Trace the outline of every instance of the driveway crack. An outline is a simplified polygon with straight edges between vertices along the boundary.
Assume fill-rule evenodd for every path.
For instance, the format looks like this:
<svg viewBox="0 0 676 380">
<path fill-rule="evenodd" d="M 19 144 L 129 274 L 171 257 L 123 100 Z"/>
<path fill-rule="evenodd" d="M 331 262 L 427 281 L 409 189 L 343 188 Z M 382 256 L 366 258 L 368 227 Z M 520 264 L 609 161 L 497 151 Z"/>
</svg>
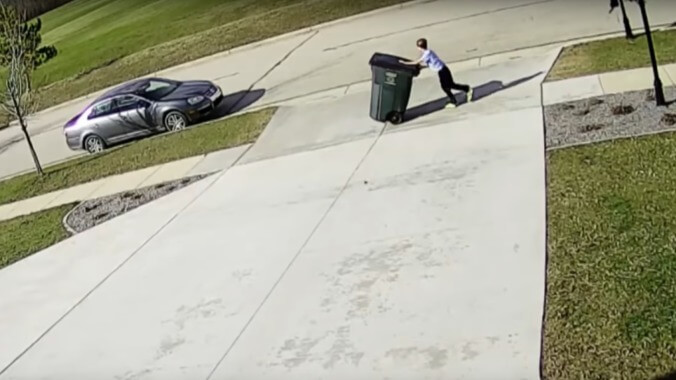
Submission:
<svg viewBox="0 0 676 380">
<path fill-rule="evenodd" d="M 268 76 L 277 68 L 286 61 L 289 57 L 313 38 L 320 32 L 318 31 L 312 31 L 310 35 L 290 50 L 279 60 L 260 77 L 250 85 L 246 91 L 244 91 L 242 96 L 226 111 L 229 115 L 233 109 L 237 109 L 242 100 L 246 98 L 246 94 L 252 91 L 256 85 L 262 81 Z"/>
</svg>

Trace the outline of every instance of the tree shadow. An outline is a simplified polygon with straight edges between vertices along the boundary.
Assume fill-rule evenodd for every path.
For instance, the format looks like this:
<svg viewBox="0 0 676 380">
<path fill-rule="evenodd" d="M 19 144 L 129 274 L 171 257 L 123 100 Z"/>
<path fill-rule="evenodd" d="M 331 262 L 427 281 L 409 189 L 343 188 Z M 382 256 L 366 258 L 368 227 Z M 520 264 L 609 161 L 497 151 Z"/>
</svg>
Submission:
<svg viewBox="0 0 676 380">
<path fill-rule="evenodd" d="M 241 111 L 249 107 L 260 100 L 265 95 L 266 91 L 263 89 L 255 89 L 253 90 L 245 90 L 230 94 L 225 96 L 218 106 L 216 108 L 205 120 L 206 121 L 216 120 Z"/>
<path fill-rule="evenodd" d="M 513 81 L 506 84 L 504 82 L 494 80 L 475 87 L 474 88 L 472 101 L 477 101 L 499 92 L 519 85 L 529 81 L 544 73 L 541 71 Z M 416 119 L 444 109 L 448 103 L 448 97 L 444 97 L 420 105 L 407 110 L 404 117 L 404 122 L 409 122 Z M 465 94 L 455 94 L 459 104 L 467 103 L 467 99 Z"/>
<path fill-rule="evenodd" d="M 641 38 L 645 37 L 645 32 L 633 32 L 633 38 L 629 38 L 628 41 L 630 41 L 632 43 Z"/>
</svg>

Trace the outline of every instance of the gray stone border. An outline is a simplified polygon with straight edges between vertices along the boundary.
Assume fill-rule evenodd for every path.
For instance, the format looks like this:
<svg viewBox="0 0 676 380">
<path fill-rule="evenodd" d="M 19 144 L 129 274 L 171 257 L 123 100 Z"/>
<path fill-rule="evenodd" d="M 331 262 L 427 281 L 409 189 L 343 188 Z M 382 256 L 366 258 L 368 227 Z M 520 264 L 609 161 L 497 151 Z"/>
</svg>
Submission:
<svg viewBox="0 0 676 380">
<path fill-rule="evenodd" d="M 149 186 L 143 188 L 124 191 L 111 195 L 103 197 L 81 201 L 64 216 L 62 223 L 71 236 L 73 236 L 117 218 L 127 213 L 151 203 L 157 200 L 194 184 L 210 176 L 215 173 L 209 173 L 200 175 L 190 176 Z M 93 219 L 86 219 L 91 215 L 89 211 L 81 209 L 92 203 L 97 204 L 96 210 L 102 206 L 111 210 L 106 216 L 99 221 L 95 215 Z M 77 212 L 83 213 L 85 217 L 82 227 L 77 227 L 72 225 L 72 219 Z M 126 194 L 134 194 L 139 197 L 130 201 Z"/>
<path fill-rule="evenodd" d="M 611 141 L 672 132 L 676 131 L 676 125 L 670 120 L 665 123 L 665 117 L 676 118 L 676 102 L 672 102 L 666 107 L 656 107 L 654 100 L 653 90 L 641 90 L 607 95 L 551 105 L 543 107 L 543 112 L 545 132 L 545 150 L 549 151 Z M 676 86 L 664 88 L 668 99 L 676 100 Z"/>
</svg>

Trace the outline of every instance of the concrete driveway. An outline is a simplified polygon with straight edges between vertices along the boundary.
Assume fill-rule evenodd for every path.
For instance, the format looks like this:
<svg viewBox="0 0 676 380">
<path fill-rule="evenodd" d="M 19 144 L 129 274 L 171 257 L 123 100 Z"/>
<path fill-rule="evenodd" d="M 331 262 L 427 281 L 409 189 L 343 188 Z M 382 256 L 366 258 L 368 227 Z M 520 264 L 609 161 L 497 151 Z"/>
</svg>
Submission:
<svg viewBox="0 0 676 380">
<path fill-rule="evenodd" d="M 273 145 L 264 138 L 245 160 L 227 171 L 100 226 L 0 271 L 0 340 L 0 379 L 98 378 L 103 379 L 310 379 L 431 379 L 538 378 L 544 288 L 545 234 L 544 146 L 539 76 L 459 109 L 428 113 L 394 129 L 363 123 L 362 110 L 338 104 L 351 122 L 332 144 L 328 128 L 298 145 Z M 552 63 L 554 51 L 544 55 L 493 67 L 487 72 L 466 75 L 474 81 L 511 81 L 545 69 Z M 441 95 L 431 91 L 433 77 L 417 81 L 413 104 L 426 105 Z M 284 137 L 286 125 L 299 134 L 292 111 L 276 127 L 275 138 Z"/>
<path fill-rule="evenodd" d="M 300 33 L 296 33 L 274 41 L 238 49 L 154 74 L 176 79 L 210 79 L 223 86 L 226 92 L 235 93 L 252 88 L 266 90 L 264 97 L 251 106 L 259 106 L 295 102 L 300 98 L 370 79 L 368 60 L 375 50 L 408 56 L 415 55 L 414 41 L 421 36 L 429 38 L 433 48 L 448 61 L 460 61 L 470 59 L 490 61 L 486 56 L 497 53 L 554 43 L 588 36 L 621 31 L 622 25 L 617 12 L 609 15 L 607 2 L 586 2 L 572 7 L 569 0 L 522 0 L 452 1 L 439 0 L 420 2 L 412 6 L 380 12 Z M 96 94 L 37 114 L 31 120 L 31 134 L 37 135 L 35 144 L 44 163 L 53 163 L 76 155 L 65 147 L 61 127 L 66 121 L 84 107 Z M 0 132 L 0 178 L 32 169 L 32 161 L 17 129 L 11 128 Z M 670 0 L 652 0 L 649 7 L 653 25 L 673 24 L 676 4 Z M 635 6 L 630 6 L 632 20 L 640 20 Z"/>
</svg>

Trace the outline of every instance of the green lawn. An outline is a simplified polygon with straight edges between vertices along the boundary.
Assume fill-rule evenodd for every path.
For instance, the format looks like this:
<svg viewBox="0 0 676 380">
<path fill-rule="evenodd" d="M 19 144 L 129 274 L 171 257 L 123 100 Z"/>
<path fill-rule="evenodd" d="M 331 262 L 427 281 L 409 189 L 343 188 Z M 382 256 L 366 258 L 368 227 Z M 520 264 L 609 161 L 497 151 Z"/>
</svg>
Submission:
<svg viewBox="0 0 676 380">
<path fill-rule="evenodd" d="M 232 147 L 254 142 L 274 115 L 275 109 L 270 108 L 195 127 L 179 133 L 173 133 L 147 139 L 109 151 L 99 155 L 88 156 L 48 168 L 44 177 L 31 173 L 0 182 L 0 205 L 32 197 L 110 176 Z"/>
<path fill-rule="evenodd" d="M 549 380 L 586 379 L 651 379 L 675 370 L 676 346 L 676 217 L 676 134 L 664 134 L 655 136 L 591 145 L 551 152 L 548 156 L 548 195 L 549 239 L 548 292 L 545 329 L 544 368 L 545 378 Z"/>
<path fill-rule="evenodd" d="M 7 221 L 0 222 L 0 269 L 59 242 L 68 237 L 68 234 L 63 225 L 62 221 L 65 216 L 75 205 L 66 205 L 60 207 L 21 217 Z"/>
<path fill-rule="evenodd" d="M 650 58 L 645 36 L 642 36 L 631 42 L 622 37 L 590 42 L 572 46 L 564 49 L 549 75 L 547 80 L 557 80 L 595 74 L 651 66 Z M 657 57 L 660 64 L 667 64 L 676 62 L 676 30 L 669 30 L 655 33 L 653 35 Z"/>
<path fill-rule="evenodd" d="M 76 0 L 43 16 L 43 42 L 57 46 L 59 55 L 35 72 L 35 86 L 41 88 L 41 108 L 46 108 L 133 78 L 219 52 L 306 27 L 406 1 L 400 0 L 182 0 Z"/>
</svg>

